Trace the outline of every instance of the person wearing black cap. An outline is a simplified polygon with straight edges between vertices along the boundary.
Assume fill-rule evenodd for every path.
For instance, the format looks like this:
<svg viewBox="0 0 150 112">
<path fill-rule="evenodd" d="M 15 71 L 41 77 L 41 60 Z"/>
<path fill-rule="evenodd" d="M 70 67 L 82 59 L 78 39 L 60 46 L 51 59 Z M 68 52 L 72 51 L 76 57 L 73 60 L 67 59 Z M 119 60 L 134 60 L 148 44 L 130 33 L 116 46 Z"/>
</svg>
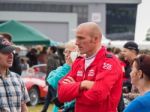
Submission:
<svg viewBox="0 0 150 112">
<path fill-rule="evenodd" d="M 0 38 L 0 72 L 0 112 L 28 112 L 28 110 L 26 104 L 30 99 L 29 98 L 26 87 L 25 86 L 22 79 L 21 79 L 19 75 L 13 72 L 9 71 L 9 67 L 11 67 L 13 62 L 13 52 L 16 48 L 7 40 L 2 38 Z"/>
<path fill-rule="evenodd" d="M 129 93 L 130 91 L 131 93 L 132 84 L 131 86 L 130 78 L 131 66 L 133 62 L 133 61 L 137 56 L 139 53 L 139 51 L 138 44 L 132 41 L 128 41 L 130 42 L 125 43 L 123 47 L 122 54 L 125 60 L 126 65 L 125 68 L 125 76 L 127 79 L 127 80 L 123 82 L 123 86 L 127 87 Z"/>
<path fill-rule="evenodd" d="M 12 67 L 9 68 L 10 70 L 14 72 L 19 74 L 20 76 L 22 71 L 21 70 L 21 64 L 20 59 L 17 53 L 14 52 L 13 55 L 14 53 L 14 57 L 13 61 L 14 59 Z M 12 43 L 12 38 L 11 34 L 7 33 L 0 33 L 0 38 L 3 38 L 7 40 Z"/>
</svg>

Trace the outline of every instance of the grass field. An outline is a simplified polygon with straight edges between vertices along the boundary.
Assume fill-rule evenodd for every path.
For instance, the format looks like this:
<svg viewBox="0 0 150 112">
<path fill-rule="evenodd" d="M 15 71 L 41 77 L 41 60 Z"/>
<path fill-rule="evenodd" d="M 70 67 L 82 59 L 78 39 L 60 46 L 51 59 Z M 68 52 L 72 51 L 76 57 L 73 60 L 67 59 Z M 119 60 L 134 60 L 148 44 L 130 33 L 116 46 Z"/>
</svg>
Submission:
<svg viewBox="0 0 150 112">
<path fill-rule="evenodd" d="M 38 104 L 40 105 L 32 106 L 28 106 L 29 112 L 40 112 L 43 106 L 43 104 Z M 49 108 L 47 112 L 52 112 L 53 104 L 51 104 L 50 103 Z"/>
</svg>

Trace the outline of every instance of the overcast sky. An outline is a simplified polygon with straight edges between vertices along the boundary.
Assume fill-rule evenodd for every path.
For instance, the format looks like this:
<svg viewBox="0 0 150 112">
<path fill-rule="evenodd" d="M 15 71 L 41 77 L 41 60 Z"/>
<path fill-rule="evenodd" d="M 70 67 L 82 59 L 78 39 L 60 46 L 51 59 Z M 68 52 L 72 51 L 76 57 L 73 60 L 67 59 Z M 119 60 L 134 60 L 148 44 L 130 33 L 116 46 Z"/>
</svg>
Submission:
<svg viewBox="0 0 150 112">
<path fill-rule="evenodd" d="M 137 42 L 145 39 L 147 31 L 150 27 L 150 0 L 142 0 L 142 3 L 138 5 L 137 16 L 136 26 L 135 37 L 135 41 L 137 41 Z"/>
</svg>

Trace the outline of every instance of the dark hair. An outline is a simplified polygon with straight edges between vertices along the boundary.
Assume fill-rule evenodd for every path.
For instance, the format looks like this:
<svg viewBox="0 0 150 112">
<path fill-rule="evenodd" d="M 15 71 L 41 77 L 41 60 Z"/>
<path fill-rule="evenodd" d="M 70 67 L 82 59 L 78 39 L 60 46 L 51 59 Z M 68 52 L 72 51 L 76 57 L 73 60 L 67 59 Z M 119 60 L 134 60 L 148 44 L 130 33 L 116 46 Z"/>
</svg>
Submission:
<svg viewBox="0 0 150 112">
<path fill-rule="evenodd" d="M 142 70 L 142 71 L 150 80 L 150 55 L 143 54 L 141 55 L 134 60 L 137 64 L 137 68 L 140 70 Z"/>
<path fill-rule="evenodd" d="M 50 47 L 50 48 L 54 54 L 57 50 L 57 47 L 53 46 Z"/>
</svg>

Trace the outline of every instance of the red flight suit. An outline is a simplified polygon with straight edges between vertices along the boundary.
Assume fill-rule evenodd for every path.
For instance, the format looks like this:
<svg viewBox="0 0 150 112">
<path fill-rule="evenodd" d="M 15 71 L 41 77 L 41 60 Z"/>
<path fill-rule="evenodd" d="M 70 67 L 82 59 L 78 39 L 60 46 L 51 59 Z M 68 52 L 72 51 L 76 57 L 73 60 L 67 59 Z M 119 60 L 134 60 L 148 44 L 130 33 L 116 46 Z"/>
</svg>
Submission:
<svg viewBox="0 0 150 112">
<path fill-rule="evenodd" d="M 117 111 L 117 107 L 119 102 L 122 91 L 122 80 L 123 74 L 121 66 L 119 60 L 112 54 L 108 52 L 107 52 L 105 47 L 102 47 L 98 52 L 94 60 L 89 67 L 85 70 L 84 65 L 86 60 L 82 57 L 77 58 L 73 65 L 71 70 L 66 77 L 65 77 L 59 81 L 58 90 L 58 97 L 60 101 L 61 102 L 72 101 L 70 100 L 76 99 L 75 110 L 75 112 L 115 112 Z M 94 84 L 91 89 L 87 90 L 80 90 L 80 84 L 82 80 L 87 80 L 94 81 Z M 76 82 L 74 83 L 68 84 L 64 84 L 63 81 L 67 76 L 69 76 L 73 77 Z"/>
</svg>

